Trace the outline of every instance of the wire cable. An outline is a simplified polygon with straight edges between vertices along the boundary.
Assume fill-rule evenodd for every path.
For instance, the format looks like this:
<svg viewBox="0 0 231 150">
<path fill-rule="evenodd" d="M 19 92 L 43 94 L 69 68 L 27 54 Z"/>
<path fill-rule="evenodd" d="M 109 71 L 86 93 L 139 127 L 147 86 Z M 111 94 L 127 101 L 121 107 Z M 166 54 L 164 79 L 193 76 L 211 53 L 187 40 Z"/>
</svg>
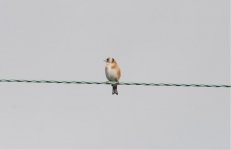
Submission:
<svg viewBox="0 0 231 150">
<path fill-rule="evenodd" d="M 167 83 L 147 83 L 129 82 L 113 82 L 107 81 L 109 82 L 104 82 L 86 81 L 66 81 L 48 80 L 27 80 L 9 79 L 0 79 L 0 83 L 6 82 L 10 82 L 27 83 L 46 83 L 63 84 L 110 84 L 125 85 L 129 85 L 152 86 L 165 86 L 182 87 L 204 87 L 221 88 L 231 88 L 231 85 L 227 85 L 223 84 L 219 85 L 211 84 L 185 84 Z"/>
</svg>

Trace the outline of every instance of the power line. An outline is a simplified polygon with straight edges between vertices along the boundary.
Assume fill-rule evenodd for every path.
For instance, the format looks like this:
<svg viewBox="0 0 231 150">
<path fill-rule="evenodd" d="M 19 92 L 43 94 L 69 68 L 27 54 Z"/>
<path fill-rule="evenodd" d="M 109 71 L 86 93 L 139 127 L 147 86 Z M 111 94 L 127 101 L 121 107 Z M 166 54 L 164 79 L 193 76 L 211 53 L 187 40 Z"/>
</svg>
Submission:
<svg viewBox="0 0 231 150">
<path fill-rule="evenodd" d="M 231 86 L 231 85 L 224 85 L 206 84 L 184 84 L 166 83 L 147 83 L 129 82 L 118 82 L 120 83 L 112 82 L 104 82 L 86 81 L 66 81 L 48 80 L 26 80 L 8 79 L 0 79 L 0 82 L 10 82 L 27 83 L 46 83 L 63 84 L 112 84 L 125 85 L 129 85 L 152 86 L 165 86 L 182 87 L 205 87 L 222 88 L 230 88 Z"/>
</svg>

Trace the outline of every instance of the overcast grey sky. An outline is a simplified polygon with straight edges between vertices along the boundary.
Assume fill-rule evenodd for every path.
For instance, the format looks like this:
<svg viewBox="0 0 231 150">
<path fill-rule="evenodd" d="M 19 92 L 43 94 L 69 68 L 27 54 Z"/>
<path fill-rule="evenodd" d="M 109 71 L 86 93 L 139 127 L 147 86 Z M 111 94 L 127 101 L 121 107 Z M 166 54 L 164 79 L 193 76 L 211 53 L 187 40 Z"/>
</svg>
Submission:
<svg viewBox="0 0 231 150">
<path fill-rule="evenodd" d="M 104 70 L 104 59 L 109 56 L 114 57 L 118 62 L 122 71 L 121 81 L 180 83 L 230 84 L 229 19 L 229 0 L 223 0 L 19 0 L 0 0 L 0 78 L 11 79 L 34 79 L 106 81 Z M 229 125 L 230 97 L 229 89 L 221 88 L 167 87 L 119 86 L 119 96 L 111 95 L 111 87 L 107 85 L 87 85 L 0 83 L 0 148 L 134 148 L 201 149 L 206 148 L 223 149 L 229 147 L 230 135 Z"/>
</svg>

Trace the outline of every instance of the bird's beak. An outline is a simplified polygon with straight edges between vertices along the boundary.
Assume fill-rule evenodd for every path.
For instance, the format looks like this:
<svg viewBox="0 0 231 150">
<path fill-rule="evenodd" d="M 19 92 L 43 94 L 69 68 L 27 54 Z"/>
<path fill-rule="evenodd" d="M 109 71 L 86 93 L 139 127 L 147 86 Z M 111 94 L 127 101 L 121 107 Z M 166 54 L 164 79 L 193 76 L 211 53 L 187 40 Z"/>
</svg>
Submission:
<svg viewBox="0 0 231 150">
<path fill-rule="evenodd" d="M 105 62 L 106 62 L 106 60 L 102 60 Z"/>
</svg>

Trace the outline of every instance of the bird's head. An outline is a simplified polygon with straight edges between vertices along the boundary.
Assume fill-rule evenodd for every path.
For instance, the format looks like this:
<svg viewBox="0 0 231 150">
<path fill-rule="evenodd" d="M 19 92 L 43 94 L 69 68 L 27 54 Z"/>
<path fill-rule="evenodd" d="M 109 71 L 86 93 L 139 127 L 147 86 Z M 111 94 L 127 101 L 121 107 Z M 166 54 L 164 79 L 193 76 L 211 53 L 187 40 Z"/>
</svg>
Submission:
<svg viewBox="0 0 231 150">
<path fill-rule="evenodd" d="M 107 63 L 105 64 L 116 64 L 116 62 L 114 58 L 109 57 L 105 60 L 103 60 Z"/>
</svg>

